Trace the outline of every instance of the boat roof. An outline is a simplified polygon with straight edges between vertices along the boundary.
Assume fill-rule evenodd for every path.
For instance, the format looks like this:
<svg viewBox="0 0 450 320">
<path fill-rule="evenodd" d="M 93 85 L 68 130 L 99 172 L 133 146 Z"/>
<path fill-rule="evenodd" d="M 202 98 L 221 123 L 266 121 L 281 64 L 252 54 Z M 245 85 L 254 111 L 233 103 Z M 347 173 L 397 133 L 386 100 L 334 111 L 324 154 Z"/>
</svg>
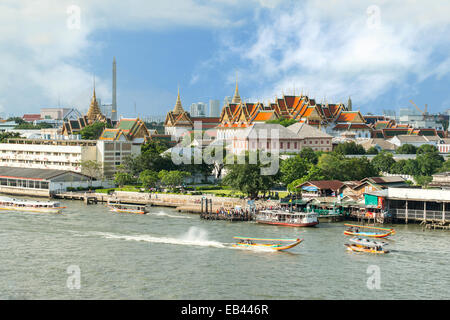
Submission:
<svg viewBox="0 0 450 320">
<path fill-rule="evenodd" d="M 343 224 L 346 226 L 362 228 L 374 229 L 381 230 L 391 231 L 395 229 L 392 228 L 385 228 L 377 227 L 365 226 L 359 225 L 347 224 Z"/>
<path fill-rule="evenodd" d="M 59 204 L 59 202 L 55 201 L 37 201 L 33 200 L 17 199 L 13 198 L 5 197 L 0 196 L 0 201 L 7 202 L 25 203 L 28 204 L 32 205 L 53 204 Z"/>
<path fill-rule="evenodd" d="M 356 243 L 361 244 L 368 246 L 381 246 L 388 245 L 388 243 L 386 242 L 379 242 L 368 239 L 362 238 L 351 238 L 349 241 Z"/>
<path fill-rule="evenodd" d="M 300 239 L 281 239 L 263 238 L 259 238 L 247 237 L 243 237 L 235 236 L 234 239 L 246 240 L 250 240 L 267 241 L 281 241 L 288 242 L 297 241 Z"/>
</svg>

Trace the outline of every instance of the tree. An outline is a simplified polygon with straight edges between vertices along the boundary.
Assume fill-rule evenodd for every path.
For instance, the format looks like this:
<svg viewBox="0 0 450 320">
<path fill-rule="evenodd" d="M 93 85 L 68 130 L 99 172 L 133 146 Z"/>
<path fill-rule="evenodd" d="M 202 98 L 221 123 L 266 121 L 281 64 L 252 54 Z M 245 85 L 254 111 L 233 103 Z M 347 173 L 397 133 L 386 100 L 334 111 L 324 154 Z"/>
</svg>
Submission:
<svg viewBox="0 0 450 320">
<path fill-rule="evenodd" d="M 319 159 L 318 153 L 313 150 L 312 148 L 308 147 L 304 148 L 302 148 L 299 153 L 299 156 L 306 159 L 306 160 L 312 164 L 317 164 L 318 162 L 318 157 Z"/>
<path fill-rule="evenodd" d="M 313 165 L 308 172 L 308 174 L 299 179 L 295 180 L 288 185 L 287 189 L 292 192 L 300 192 L 297 188 L 297 186 L 307 181 L 311 181 L 324 180 L 325 178 L 324 174 L 323 173 L 320 168 L 315 165 Z"/>
<path fill-rule="evenodd" d="M 159 180 L 158 173 L 154 171 L 150 170 L 147 169 L 147 170 L 142 171 L 139 176 L 139 179 L 145 189 L 148 190 L 151 188 L 157 187 L 156 186 Z"/>
<path fill-rule="evenodd" d="M 227 164 L 226 167 L 228 172 L 226 176 L 223 180 L 223 183 L 232 187 L 238 190 L 252 198 L 256 198 L 260 192 L 266 193 L 268 191 L 277 183 L 280 177 L 280 171 L 273 175 L 265 175 L 261 174 L 261 169 L 270 166 L 270 164 L 263 165 L 260 161 L 259 156 L 257 159 L 256 164 L 249 164 L 250 154 L 247 152 L 245 156 L 245 164 Z"/>
<path fill-rule="evenodd" d="M 435 173 L 441 168 L 444 161 L 443 157 L 438 154 L 440 153 L 436 152 L 429 152 L 427 153 L 421 154 L 416 157 L 416 160 L 418 164 L 421 174 L 426 176 L 430 176 Z"/>
<path fill-rule="evenodd" d="M 378 176 L 378 171 L 366 157 L 356 158 L 345 158 L 342 154 L 331 153 L 329 154 L 324 154 L 320 156 L 317 167 L 321 170 L 320 173 L 325 180 L 339 180 L 343 181 L 354 180 L 360 180 L 366 177 L 374 176 Z"/>
<path fill-rule="evenodd" d="M 7 139 L 18 138 L 20 137 L 20 133 L 14 132 L 0 132 L 0 141 L 1 143 L 5 143 L 9 140 Z"/>
<path fill-rule="evenodd" d="M 372 164 L 374 168 L 382 172 L 390 172 L 391 168 L 395 162 L 392 153 L 384 151 L 381 152 L 372 159 Z"/>
<path fill-rule="evenodd" d="M 298 122 L 297 120 L 293 119 L 292 119 L 278 118 L 280 119 L 268 120 L 264 123 L 273 124 L 279 124 L 285 127 L 287 127 Z"/>
<path fill-rule="evenodd" d="M 101 176 L 102 170 L 102 163 L 94 160 L 85 160 L 80 162 L 80 164 L 82 172 L 88 176 L 89 176 L 90 182 L 91 187 L 93 178 L 98 178 Z"/>
<path fill-rule="evenodd" d="M 302 157 L 298 155 L 294 157 L 292 157 L 282 161 L 280 166 L 281 176 L 281 181 L 286 185 L 290 184 L 293 181 L 301 178 L 307 174 L 309 169 L 312 165 L 308 161 L 306 158 L 302 158 Z"/>
<path fill-rule="evenodd" d="M 378 149 L 373 146 L 369 148 L 366 152 L 366 154 L 375 155 L 377 155 L 379 153 Z"/>
<path fill-rule="evenodd" d="M 122 187 L 127 184 L 131 184 L 136 182 L 136 180 L 133 176 L 129 171 L 125 165 L 121 164 L 116 167 L 116 172 L 114 175 L 114 182 L 121 187 Z"/>
<path fill-rule="evenodd" d="M 103 131 L 106 127 L 106 123 L 102 122 L 96 122 L 83 128 L 80 132 L 82 139 L 87 140 L 97 140 L 101 135 Z"/>
<path fill-rule="evenodd" d="M 416 154 L 418 148 L 413 145 L 409 144 L 403 144 L 401 147 L 397 148 L 396 153 L 399 154 Z"/>
<path fill-rule="evenodd" d="M 187 177 L 191 176 L 192 175 L 188 172 L 181 171 L 175 170 L 171 171 L 163 170 L 158 173 L 158 178 L 160 179 L 162 184 L 168 187 L 172 190 L 175 190 L 177 186 L 181 185 Z"/>
<path fill-rule="evenodd" d="M 364 148 L 359 144 L 357 144 L 353 141 L 349 141 L 351 142 L 339 143 L 333 151 L 336 153 L 339 153 L 345 155 L 362 155 L 366 153 Z"/>
<path fill-rule="evenodd" d="M 433 145 L 428 144 L 424 144 L 417 148 L 416 154 L 419 155 L 429 153 L 439 153 L 438 148 Z"/>
<path fill-rule="evenodd" d="M 415 176 L 414 179 L 416 182 L 416 184 L 421 186 L 425 188 L 429 185 L 428 184 L 434 179 L 430 176 Z"/>
</svg>

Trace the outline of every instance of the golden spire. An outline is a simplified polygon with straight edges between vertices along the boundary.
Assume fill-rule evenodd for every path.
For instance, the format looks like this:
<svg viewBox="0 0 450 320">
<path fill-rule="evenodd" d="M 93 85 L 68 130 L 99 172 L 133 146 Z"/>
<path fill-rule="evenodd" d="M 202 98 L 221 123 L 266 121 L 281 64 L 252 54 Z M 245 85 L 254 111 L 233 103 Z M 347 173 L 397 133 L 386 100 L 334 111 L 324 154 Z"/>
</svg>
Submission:
<svg viewBox="0 0 450 320">
<path fill-rule="evenodd" d="M 180 114 L 184 112 L 184 110 L 181 103 L 180 94 L 180 90 L 178 85 L 178 92 L 177 99 L 173 112 L 175 114 Z"/>
<path fill-rule="evenodd" d="M 239 95 L 238 88 L 238 80 L 237 71 L 236 73 L 236 84 L 235 91 L 234 95 L 232 99 L 232 103 L 237 103 L 238 105 L 241 101 L 241 99 Z"/>
<path fill-rule="evenodd" d="M 87 113 L 87 117 L 90 122 L 91 122 L 95 121 L 98 117 L 99 115 L 102 116 L 102 114 L 97 102 L 96 98 L 95 87 L 95 78 L 94 76 L 94 81 L 93 94 L 88 112 Z"/>
</svg>

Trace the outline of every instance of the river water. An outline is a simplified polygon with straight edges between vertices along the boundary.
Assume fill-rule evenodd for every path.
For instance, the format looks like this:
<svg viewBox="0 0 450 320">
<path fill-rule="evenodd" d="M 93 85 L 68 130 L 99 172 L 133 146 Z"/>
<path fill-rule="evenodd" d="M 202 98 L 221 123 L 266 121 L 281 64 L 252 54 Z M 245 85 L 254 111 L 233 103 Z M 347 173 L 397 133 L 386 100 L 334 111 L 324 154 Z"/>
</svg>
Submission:
<svg viewBox="0 0 450 320">
<path fill-rule="evenodd" d="M 203 221 L 198 215 L 181 213 L 168 208 L 152 207 L 149 215 L 118 214 L 109 212 L 103 204 L 85 206 L 82 202 L 63 202 L 68 207 L 63 214 L 36 214 L 4 211 L 0 213 L 0 299 L 391 299 L 450 299 L 450 231 L 423 231 L 418 225 L 396 225 L 397 234 L 388 240 L 391 253 L 384 255 L 374 255 L 348 252 L 344 245 L 349 238 L 343 234 L 344 223 L 322 223 L 314 228 L 297 228 L 262 225 L 250 222 Z M 304 242 L 286 252 L 274 252 L 234 248 L 232 236 L 242 236 L 272 238 L 303 238 Z"/>
</svg>

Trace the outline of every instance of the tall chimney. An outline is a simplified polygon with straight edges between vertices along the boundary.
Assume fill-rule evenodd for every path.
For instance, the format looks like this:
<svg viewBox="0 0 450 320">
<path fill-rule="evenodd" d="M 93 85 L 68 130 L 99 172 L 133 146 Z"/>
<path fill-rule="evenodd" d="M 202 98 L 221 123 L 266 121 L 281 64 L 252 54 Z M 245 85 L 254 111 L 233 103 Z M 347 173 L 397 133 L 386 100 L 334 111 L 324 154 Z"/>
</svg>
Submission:
<svg viewBox="0 0 450 320">
<path fill-rule="evenodd" d="M 117 111 L 116 92 L 116 61 L 114 56 L 113 63 L 113 79 L 112 98 L 112 113 L 111 111 L 112 116 L 112 120 L 117 120 Z"/>
</svg>

